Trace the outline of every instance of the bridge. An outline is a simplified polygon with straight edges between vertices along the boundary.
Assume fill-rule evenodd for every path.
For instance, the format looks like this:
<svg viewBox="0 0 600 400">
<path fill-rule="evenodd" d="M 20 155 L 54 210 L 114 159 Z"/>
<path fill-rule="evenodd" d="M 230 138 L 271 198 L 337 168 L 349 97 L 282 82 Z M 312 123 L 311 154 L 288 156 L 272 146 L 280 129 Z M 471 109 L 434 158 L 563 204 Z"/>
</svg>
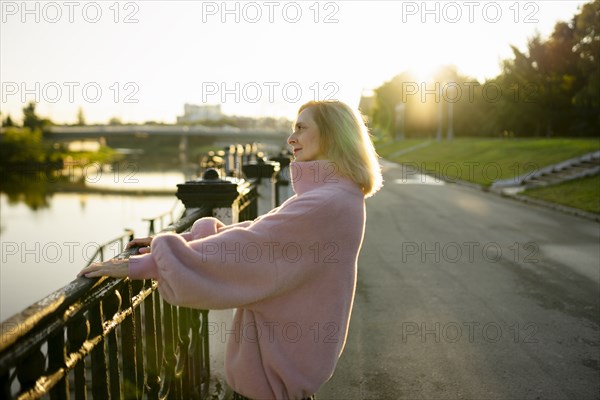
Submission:
<svg viewBox="0 0 600 400">
<path fill-rule="evenodd" d="M 52 139 L 70 141 L 85 139 L 95 139 L 119 136 L 171 136 L 181 138 L 196 136 L 211 138 L 215 141 L 226 143 L 249 142 L 263 142 L 281 145 L 289 135 L 290 131 L 273 129 L 242 129 L 230 126 L 220 127 L 210 127 L 198 125 L 104 125 L 96 126 L 54 126 L 49 129 Z"/>
</svg>

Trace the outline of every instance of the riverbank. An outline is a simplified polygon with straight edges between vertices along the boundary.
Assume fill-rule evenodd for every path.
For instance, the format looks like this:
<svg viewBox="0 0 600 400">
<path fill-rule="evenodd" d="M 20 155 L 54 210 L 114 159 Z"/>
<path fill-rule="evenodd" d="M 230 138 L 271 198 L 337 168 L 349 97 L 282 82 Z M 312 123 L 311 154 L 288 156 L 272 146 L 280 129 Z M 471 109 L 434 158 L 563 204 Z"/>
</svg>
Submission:
<svg viewBox="0 0 600 400">
<path fill-rule="evenodd" d="M 581 139 L 559 138 L 552 139 L 478 138 L 458 138 L 451 141 L 438 141 L 423 139 L 407 139 L 403 141 L 390 141 L 376 143 L 377 151 L 383 157 L 395 162 L 413 167 L 423 172 L 451 182 L 466 182 L 478 185 L 487 190 L 495 180 L 507 179 L 533 172 L 541 168 L 600 149 L 600 139 Z M 521 195 L 600 214 L 600 189 L 596 180 L 592 177 L 577 180 L 559 185 L 525 191 Z"/>
</svg>

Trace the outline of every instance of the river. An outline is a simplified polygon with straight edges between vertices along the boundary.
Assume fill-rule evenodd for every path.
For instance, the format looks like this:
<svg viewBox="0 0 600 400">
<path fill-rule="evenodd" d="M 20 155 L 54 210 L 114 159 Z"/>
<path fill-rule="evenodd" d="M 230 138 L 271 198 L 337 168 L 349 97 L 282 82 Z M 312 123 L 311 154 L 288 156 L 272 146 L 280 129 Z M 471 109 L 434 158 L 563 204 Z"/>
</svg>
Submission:
<svg viewBox="0 0 600 400">
<path fill-rule="evenodd" d="M 26 186 L 28 190 L 7 191 L 5 184 L 0 197 L 0 231 L 1 253 L 0 276 L 0 322 L 73 280 L 76 274 L 91 258 L 98 244 L 107 242 L 122 234 L 125 228 L 133 229 L 136 237 L 147 236 L 149 224 L 142 219 L 155 217 L 171 209 L 178 202 L 175 196 L 176 184 L 186 181 L 183 173 L 175 171 L 103 171 L 89 167 L 83 191 L 71 185 L 57 187 L 55 182 L 40 181 L 30 177 L 20 184 Z M 119 190 L 131 192 L 142 190 L 152 190 L 153 195 L 118 193 Z M 119 252 L 116 244 L 109 247 L 108 255 L 113 255 Z M 166 191 L 161 195 L 156 193 Z"/>
</svg>

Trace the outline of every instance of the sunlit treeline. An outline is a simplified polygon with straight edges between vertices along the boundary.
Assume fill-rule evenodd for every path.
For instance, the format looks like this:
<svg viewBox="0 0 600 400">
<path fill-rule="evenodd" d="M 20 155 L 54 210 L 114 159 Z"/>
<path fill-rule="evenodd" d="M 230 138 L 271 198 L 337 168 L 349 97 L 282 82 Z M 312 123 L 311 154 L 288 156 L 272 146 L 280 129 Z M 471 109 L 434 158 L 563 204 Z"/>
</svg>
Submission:
<svg viewBox="0 0 600 400">
<path fill-rule="evenodd" d="M 584 5 L 570 21 L 557 23 L 552 34 L 544 41 L 538 34 L 528 40 L 527 50 L 523 52 L 512 45 L 513 57 L 502 62 L 502 72 L 495 78 L 482 82 L 464 75 L 451 66 L 441 68 L 431 80 L 423 81 L 414 77 L 408 72 L 401 73 L 374 90 L 373 102 L 363 101 L 362 111 L 368 114 L 374 131 L 380 134 L 394 137 L 405 136 L 435 136 L 438 130 L 445 134 L 450 128 L 457 136 L 575 136 L 600 136 L 600 0 L 596 0 Z"/>
</svg>

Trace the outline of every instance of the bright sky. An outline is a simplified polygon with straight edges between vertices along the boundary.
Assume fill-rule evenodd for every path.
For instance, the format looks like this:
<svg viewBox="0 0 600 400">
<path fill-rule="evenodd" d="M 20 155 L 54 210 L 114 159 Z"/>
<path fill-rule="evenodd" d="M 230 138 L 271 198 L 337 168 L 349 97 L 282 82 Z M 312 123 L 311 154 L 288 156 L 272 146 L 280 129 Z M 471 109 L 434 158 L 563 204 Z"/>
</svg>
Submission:
<svg viewBox="0 0 600 400">
<path fill-rule="evenodd" d="M 173 123 L 183 112 L 183 103 L 221 104 L 224 113 L 238 115 L 261 115 L 293 117 L 300 104 L 314 98 L 334 98 L 356 106 L 363 90 L 376 87 L 400 72 L 411 69 L 425 76 L 438 65 L 455 64 L 460 73 L 482 80 L 499 74 L 501 60 L 511 56 L 510 43 L 525 50 L 526 41 L 537 32 L 547 38 L 558 20 L 570 20 L 585 1 L 396 1 L 177 1 L 71 1 L 41 2 L 1 1 L 0 55 L 1 109 L 3 119 L 7 113 L 20 120 L 23 106 L 37 97 L 39 113 L 57 122 L 75 122 L 78 107 L 82 107 L 88 123 L 106 123 L 113 115 L 131 123 L 152 120 Z"/>
</svg>

